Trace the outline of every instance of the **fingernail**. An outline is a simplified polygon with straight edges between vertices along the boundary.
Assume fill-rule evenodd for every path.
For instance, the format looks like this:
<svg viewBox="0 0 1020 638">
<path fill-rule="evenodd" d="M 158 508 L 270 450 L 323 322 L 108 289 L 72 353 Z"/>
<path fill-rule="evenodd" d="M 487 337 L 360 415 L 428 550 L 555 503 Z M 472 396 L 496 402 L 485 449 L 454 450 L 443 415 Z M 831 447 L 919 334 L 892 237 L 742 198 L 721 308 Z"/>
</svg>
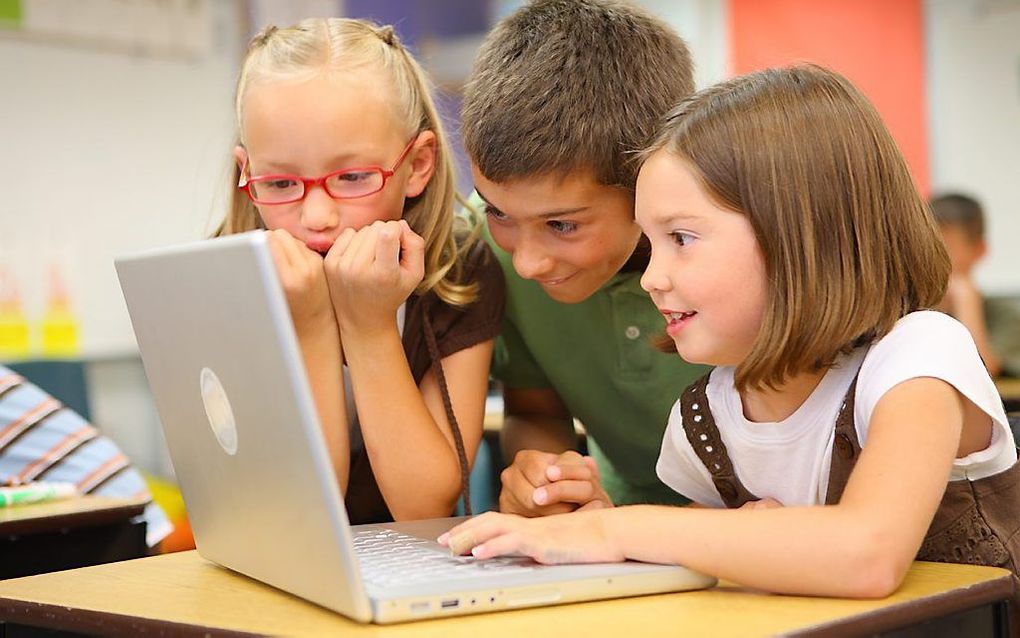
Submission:
<svg viewBox="0 0 1020 638">
<path fill-rule="evenodd" d="M 477 557 L 481 556 L 484 552 L 484 545 L 478 545 L 473 547 L 471 551 L 472 556 Z"/>
<path fill-rule="evenodd" d="M 562 471 L 560 467 L 553 465 L 548 467 L 546 472 L 547 476 L 550 480 L 557 480 L 561 477 Z"/>
<path fill-rule="evenodd" d="M 533 493 L 533 500 L 536 504 L 543 505 L 546 501 L 548 497 L 547 492 L 544 488 L 537 488 Z"/>
<path fill-rule="evenodd" d="M 437 538 L 437 542 L 445 545 L 447 540 L 449 536 L 449 532 L 446 532 L 442 534 Z"/>
</svg>

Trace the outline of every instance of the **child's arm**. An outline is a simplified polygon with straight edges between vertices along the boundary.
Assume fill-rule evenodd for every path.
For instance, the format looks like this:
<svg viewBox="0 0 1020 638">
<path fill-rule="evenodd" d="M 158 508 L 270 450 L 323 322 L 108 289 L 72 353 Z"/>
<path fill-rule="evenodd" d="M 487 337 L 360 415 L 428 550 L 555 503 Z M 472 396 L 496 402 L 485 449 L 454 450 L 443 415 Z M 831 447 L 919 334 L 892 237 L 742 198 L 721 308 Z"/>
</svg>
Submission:
<svg viewBox="0 0 1020 638">
<path fill-rule="evenodd" d="M 343 382 L 338 381 L 342 378 L 342 347 L 323 268 L 323 258 L 284 230 L 267 231 L 271 250 L 278 275 L 284 288 L 327 448 L 341 492 L 346 493 L 349 475 L 349 443 Z"/>
<path fill-rule="evenodd" d="M 376 223 L 357 232 L 343 231 L 327 258 L 327 272 L 334 306 L 339 323 L 365 445 L 379 489 L 394 519 L 403 520 L 448 516 L 461 490 L 460 465 L 434 371 L 428 372 L 419 387 L 415 385 L 396 322 L 396 309 L 413 291 L 424 273 L 424 242 L 403 223 Z M 458 418 L 468 461 L 472 461 L 481 437 L 487 377 L 493 344 L 490 340 L 447 356 L 442 362 L 453 409 Z"/>
<path fill-rule="evenodd" d="M 953 458 L 986 447 L 990 434 L 990 419 L 945 382 L 930 378 L 915 378 L 897 385 L 880 399 L 872 416 L 868 440 L 839 505 L 828 506 L 722 510 L 638 506 L 532 519 L 485 514 L 456 528 L 442 540 L 457 547 L 474 546 L 476 556 L 523 553 L 545 562 L 585 562 L 626 558 L 654 562 L 682 564 L 742 584 L 775 592 L 846 597 L 883 597 L 896 589 L 914 558 L 944 492 Z"/>
<path fill-rule="evenodd" d="M 990 375 L 994 377 L 999 375 L 1002 370 L 1002 363 L 989 338 L 982 297 L 973 280 L 968 277 L 957 275 L 950 277 L 946 298 L 949 302 L 950 313 L 968 329 L 977 347 L 979 353 Z"/>
</svg>

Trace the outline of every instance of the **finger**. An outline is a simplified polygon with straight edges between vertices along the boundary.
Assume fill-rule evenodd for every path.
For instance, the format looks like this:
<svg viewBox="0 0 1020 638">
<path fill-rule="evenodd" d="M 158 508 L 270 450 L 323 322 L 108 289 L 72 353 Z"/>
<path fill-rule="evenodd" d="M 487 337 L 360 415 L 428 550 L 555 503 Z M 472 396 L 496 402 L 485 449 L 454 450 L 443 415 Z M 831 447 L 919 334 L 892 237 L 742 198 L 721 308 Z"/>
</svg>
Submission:
<svg viewBox="0 0 1020 638">
<path fill-rule="evenodd" d="M 522 476 L 534 487 L 541 486 L 548 482 L 546 475 L 546 471 L 549 466 L 555 463 L 557 456 L 553 454 L 534 450 L 521 450 L 515 457 L 512 466 L 519 471 Z"/>
<path fill-rule="evenodd" d="M 390 222 L 385 224 L 379 228 L 377 239 L 375 245 L 375 262 L 387 270 L 397 270 L 401 261 L 400 253 L 402 240 L 401 236 L 401 228 L 398 224 Z"/>
<path fill-rule="evenodd" d="M 347 251 L 347 261 L 348 265 L 359 269 L 367 267 L 371 262 L 374 256 L 375 246 L 377 240 L 378 226 L 374 223 L 357 231 L 356 235 Z"/>
<path fill-rule="evenodd" d="M 570 463 L 566 464 L 558 463 L 547 467 L 546 472 L 546 478 L 551 482 L 566 480 L 586 481 L 590 481 L 595 478 L 594 474 L 586 463 L 581 461 L 577 464 Z"/>
<path fill-rule="evenodd" d="M 348 227 L 339 234 L 327 254 L 327 259 L 338 259 L 345 254 L 356 235 L 356 231 L 352 228 Z"/>
<path fill-rule="evenodd" d="M 584 456 L 583 458 L 585 463 L 589 468 L 592 472 L 595 480 L 600 482 L 600 472 L 596 461 L 593 457 L 589 456 Z"/>
<path fill-rule="evenodd" d="M 477 559 L 486 559 L 501 556 L 530 556 L 525 538 L 520 532 L 510 532 L 497 535 L 482 543 L 475 544 L 471 550 L 471 554 Z"/>
<path fill-rule="evenodd" d="M 516 468 L 507 468 L 501 476 L 501 480 L 503 487 L 500 494 L 500 511 L 509 514 L 516 514 L 527 517 L 534 517 L 565 513 L 572 511 L 575 507 L 571 504 L 554 503 L 546 506 L 540 506 L 535 503 L 533 496 L 535 489 L 519 472 Z"/>
<path fill-rule="evenodd" d="M 590 501 L 579 507 L 576 511 L 587 511 L 595 509 L 601 509 L 610 507 L 610 505 L 604 501 L 600 499 L 596 499 Z"/>
<path fill-rule="evenodd" d="M 415 233 L 410 227 L 404 219 L 399 222 L 401 231 L 399 236 L 400 240 L 400 264 L 402 268 L 416 274 L 420 271 L 422 276 L 424 273 L 424 262 L 425 242 L 423 238 Z"/>
<path fill-rule="evenodd" d="M 592 482 L 588 481 L 561 480 L 538 488 L 534 491 L 533 498 L 534 502 L 539 505 L 548 505 L 556 503 L 563 503 L 584 504 L 592 500 L 597 494 Z"/>
</svg>

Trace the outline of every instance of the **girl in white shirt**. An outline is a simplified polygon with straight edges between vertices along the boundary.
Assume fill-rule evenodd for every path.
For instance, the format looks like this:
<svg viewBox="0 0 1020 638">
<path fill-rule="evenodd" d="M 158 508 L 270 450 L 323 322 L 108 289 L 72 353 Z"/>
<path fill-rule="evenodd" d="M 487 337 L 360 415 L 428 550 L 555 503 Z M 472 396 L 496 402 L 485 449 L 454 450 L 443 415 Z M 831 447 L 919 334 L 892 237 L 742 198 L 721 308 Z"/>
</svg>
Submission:
<svg viewBox="0 0 1020 638">
<path fill-rule="evenodd" d="M 670 418 L 657 468 L 663 481 L 702 507 L 675 508 L 650 505 L 591 510 L 533 520 L 488 513 L 453 529 L 440 541 L 480 557 L 522 553 L 548 563 L 636 560 L 682 564 L 744 585 L 782 593 L 850 597 L 883 597 L 896 590 L 914 558 L 1004 566 L 1015 572 L 1020 539 L 1020 476 L 1016 449 L 1000 400 L 966 329 L 950 317 L 929 311 L 943 296 L 951 266 L 935 225 L 893 140 L 868 100 L 843 77 L 814 65 L 757 72 L 712 87 L 683 102 L 669 116 L 657 140 L 645 151 L 637 185 L 636 216 L 653 249 L 642 283 L 664 315 L 671 345 L 685 360 L 719 366 L 680 396 Z"/>
</svg>

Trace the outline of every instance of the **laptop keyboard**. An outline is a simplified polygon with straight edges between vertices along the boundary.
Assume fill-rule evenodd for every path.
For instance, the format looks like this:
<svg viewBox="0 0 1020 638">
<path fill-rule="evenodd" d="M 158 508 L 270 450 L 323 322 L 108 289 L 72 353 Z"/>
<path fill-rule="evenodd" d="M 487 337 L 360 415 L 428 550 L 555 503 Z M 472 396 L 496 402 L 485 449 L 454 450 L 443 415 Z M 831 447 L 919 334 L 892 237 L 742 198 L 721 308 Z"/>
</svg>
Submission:
<svg viewBox="0 0 1020 638">
<path fill-rule="evenodd" d="M 358 556 L 363 579 L 368 585 L 378 587 L 412 584 L 431 581 L 475 578 L 485 575 L 529 572 L 537 569 L 537 564 L 528 558 L 507 557 L 477 560 L 470 556 L 452 556 L 449 551 L 427 540 L 387 529 L 356 530 L 353 535 L 354 548 Z"/>
</svg>

